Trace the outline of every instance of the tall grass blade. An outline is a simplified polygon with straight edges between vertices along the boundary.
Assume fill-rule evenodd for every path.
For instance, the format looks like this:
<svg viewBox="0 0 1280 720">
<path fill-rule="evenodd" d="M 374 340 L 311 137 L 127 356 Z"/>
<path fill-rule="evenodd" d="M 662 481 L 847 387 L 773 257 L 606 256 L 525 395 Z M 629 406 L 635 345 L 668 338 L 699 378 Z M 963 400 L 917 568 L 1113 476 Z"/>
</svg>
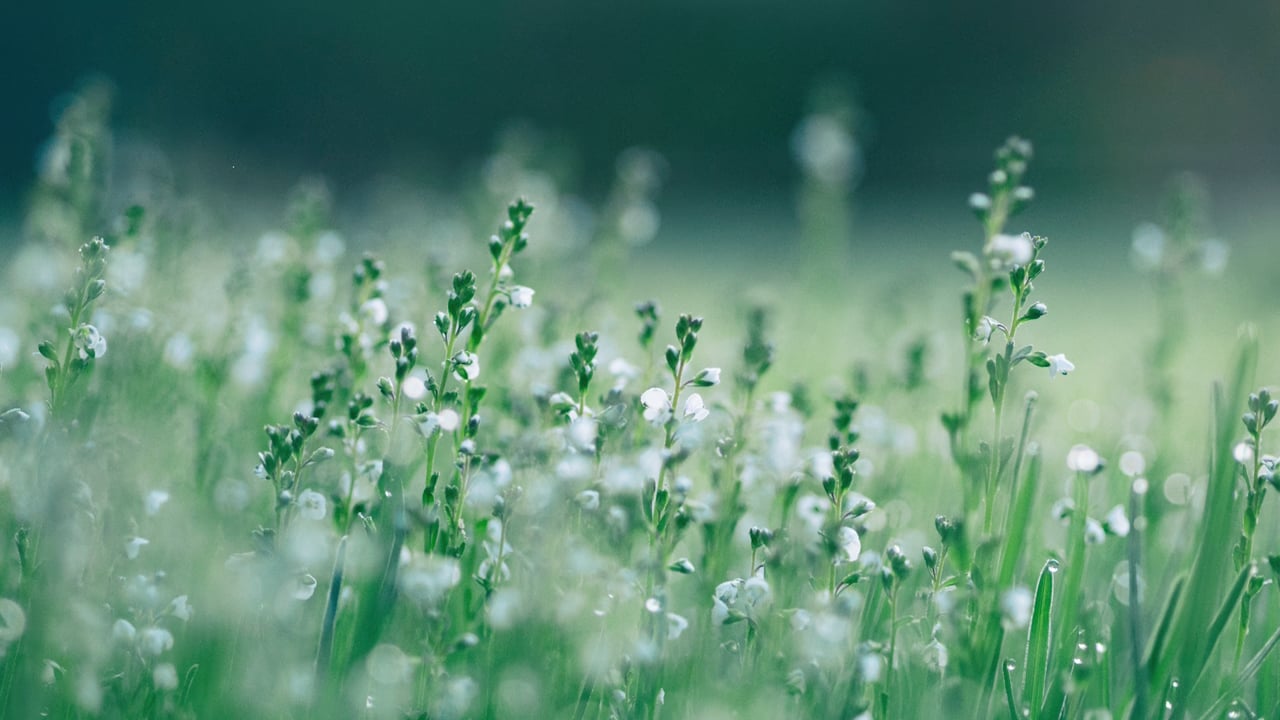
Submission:
<svg viewBox="0 0 1280 720">
<path fill-rule="evenodd" d="M 1052 640 L 1052 623 L 1054 579 L 1059 567 L 1056 560 L 1048 560 L 1040 573 L 1035 595 L 1025 657 L 1023 699 L 1025 704 L 1034 708 L 1040 707 L 1045 697 L 1046 682 L 1050 672 L 1049 666 Z"/>
</svg>

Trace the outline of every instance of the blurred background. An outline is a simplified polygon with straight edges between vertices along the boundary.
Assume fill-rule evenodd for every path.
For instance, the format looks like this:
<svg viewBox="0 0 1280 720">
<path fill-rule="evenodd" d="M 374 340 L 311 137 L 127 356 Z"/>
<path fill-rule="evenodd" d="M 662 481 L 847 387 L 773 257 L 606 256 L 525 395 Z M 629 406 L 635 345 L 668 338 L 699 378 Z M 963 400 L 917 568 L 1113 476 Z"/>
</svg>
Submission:
<svg viewBox="0 0 1280 720">
<path fill-rule="evenodd" d="M 939 202 L 954 203 L 979 187 L 993 148 L 1012 132 L 1033 139 L 1038 153 L 1031 175 L 1049 231 L 1087 205 L 1090 214 L 1122 222 L 1121 235 L 1145 212 L 1154 213 L 1166 179 L 1179 170 L 1197 171 L 1231 212 L 1280 199 L 1280 3 L 1027 3 L 777 2 L 705 0 L 624 5 L 575 2 L 436 3 L 298 1 L 190 3 L 143 0 L 113 3 L 57 1 L 13 4 L 3 12 L 10 32 L 0 48 L 0 96 L 6 100 L 0 119 L 0 215 L 12 229 L 61 96 L 92 72 L 112 80 L 116 91 L 111 120 L 119 142 L 142 138 L 164 153 L 181 188 L 232 187 L 248 197 L 282 197 L 301 175 L 323 174 L 340 202 L 383 177 L 448 186 L 480 161 L 514 121 L 538 130 L 540 142 L 557 147 L 562 175 L 588 200 L 606 197 L 618 152 L 637 144 L 660 152 L 669 162 L 661 239 L 714 241 L 741 229 L 743 213 L 774 242 L 786 242 L 799 172 L 790 140 L 823 86 L 836 86 L 850 98 L 858 152 L 854 173 L 861 221 L 868 229 Z M 918 218 L 911 233 L 864 233 L 864 243 L 923 242 L 946 233 Z"/>
</svg>

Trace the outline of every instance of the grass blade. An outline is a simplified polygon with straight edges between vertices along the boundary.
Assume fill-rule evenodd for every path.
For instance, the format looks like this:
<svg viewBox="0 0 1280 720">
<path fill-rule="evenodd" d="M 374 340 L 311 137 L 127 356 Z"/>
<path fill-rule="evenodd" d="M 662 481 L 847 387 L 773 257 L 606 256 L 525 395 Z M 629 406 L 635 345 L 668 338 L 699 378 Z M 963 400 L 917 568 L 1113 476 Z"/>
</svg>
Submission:
<svg viewBox="0 0 1280 720">
<path fill-rule="evenodd" d="M 1145 666 L 1148 670 L 1148 674 L 1161 669 L 1161 666 L 1167 665 L 1166 658 L 1163 653 L 1175 615 L 1181 595 L 1186 585 L 1186 576 L 1182 575 L 1175 580 L 1168 597 L 1158 625 L 1150 640 L 1146 654 Z"/>
<path fill-rule="evenodd" d="M 1005 662 L 1002 670 L 1004 687 L 1010 720 L 1022 720 L 1019 715 L 1017 702 L 1015 698 L 1014 693 L 1011 675 L 1011 671 L 1015 663 L 1013 659 L 1009 658 Z"/>
<path fill-rule="evenodd" d="M 1138 481 L 1134 481 L 1131 485 L 1129 500 L 1129 516 L 1134 519 L 1134 524 L 1127 539 L 1127 551 L 1129 567 L 1129 633 L 1134 692 L 1132 717 L 1146 718 L 1148 701 L 1147 669 L 1142 660 L 1141 650 L 1143 615 L 1144 608 L 1140 596 L 1139 582 L 1142 560 L 1142 531 L 1138 522 L 1140 517 L 1142 492 L 1138 491 Z"/>
<path fill-rule="evenodd" d="M 1211 659 L 1217 642 L 1240 602 L 1249 579 L 1255 571 L 1255 566 L 1251 563 L 1242 568 L 1209 627 L 1204 648 L 1198 664 L 1195 667 L 1195 672 L 1186 676 L 1190 680 L 1188 696 L 1193 696 L 1196 687 Z"/>
<path fill-rule="evenodd" d="M 1205 506 L 1196 544 L 1198 549 L 1168 640 L 1168 646 L 1178 648 L 1172 664 L 1160 662 L 1159 671 L 1151 676 L 1153 691 L 1162 693 L 1173 678 L 1177 677 L 1184 688 L 1201 674 L 1210 646 L 1213 624 L 1205 628 L 1204 621 L 1221 603 L 1217 596 L 1231 564 L 1230 556 L 1238 514 L 1235 481 L 1235 462 L 1232 451 L 1247 383 L 1251 381 L 1257 355 L 1257 332 L 1248 327 L 1242 335 L 1234 370 L 1228 390 L 1220 383 L 1215 384 L 1213 393 L 1214 429 Z M 1181 702 L 1189 694 L 1179 693 L 1175 715 L 1186 711 Z"/>
<path fill-rule="evenodd" d="M 1246 665 L 1238 676 L 1232 680 L 1209 709 L 1201 716 L 1203 720 L 1209 720 L 1215 717 L 1220 717 L 1224 704 L 1228 702 L 1232 696 L 1239 692 L 1247 682 L 1256 675 L 1269 655 L 1280 642 L 1280 627 L 1268 639 L 1260 650 Z"/>
<path fill-rule="evenodd" d="M 1027 544 L 1012 539 L 1026 537 L 1035 500 L 1039 492 L 1039 481 L 1041 461 L 1038 449 L 1033 445 L 1027 449 L 1027 466 L 1026 477 L 1018 491 L 1017 498 L 1011 505 L 1011 512 L 1006 524 L 1005 541 L 999 572 L 999 587 L 1005 588 L 1010 586 L 1023 550 Z"/>
<path fill-rule="evenodd" d="M 1042 569 L 1037 585 L 1027 643 L 1024 673 L 1024 703 L 1033 708 L 1039 708 L 1044 700 L 1045 686 L 1050 671 L 1049 662 L 1052 639 L 1052 621 L 1054 578 L 1059 568 L 1057 561 L 1050 559 Z"/>
</svg>

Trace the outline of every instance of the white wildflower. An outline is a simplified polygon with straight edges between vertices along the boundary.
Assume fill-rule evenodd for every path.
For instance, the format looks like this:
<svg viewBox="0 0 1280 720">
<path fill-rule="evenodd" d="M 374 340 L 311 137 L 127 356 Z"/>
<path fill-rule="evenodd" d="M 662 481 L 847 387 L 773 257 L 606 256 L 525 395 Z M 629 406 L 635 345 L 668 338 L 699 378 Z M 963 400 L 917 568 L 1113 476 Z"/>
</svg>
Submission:
<svg viewBox="0 0 1280 720">
<path fill-rule="evenodd" d="M 716 367 L 711 367 L 701 371 L 695 376 L 694 383 L 702 387 L 718 385 L 721 381 L 722 368 Z"/>
<path fill-rule="evenodd" d="M 421 400 L 426 394 L 427 389 L 424 379 L 415 373 L 406 378 L 401 389 L 405 396 L 412 400 Z"/>
<path fill-rule="evenodd" d="M 709 415 L 709 411 L 705 406 L 704 402 L 700 394 L 696 393 L 691 393 L 685 400 L 683 407 L 683 415 L 685 419 L 695 422 L 699 422 L 705 419 Z"/>
<path fill-rule="evenodd" d="M 1131 524 L 1126 514 L 1125 506 L 1118 504 L 1107 513 L 1104 519 L 1103 524 L 1107 532 L 1118 537 L 1126 537 L 1129 533 L 1131 529 Z"/>
<path fill-rule="evenodd" d="M 1002 594 L 1000 604 L 1003 615 L 1003 621 L 1006 629 L 1019 629 L 1024 628 L 1030 623 L 1034 599 L 1033 593 L 1026 587 L 1019 586 L 1011 589 Z"/>
<path fill-rule="evenodd" d="M 454 367 L 454 376 L 461 381 L 473 381 L 480 377 L 480 365 L 479 360 L 476 354 L 468 352 L 460 352 L 454 356 L 452 360 Z"/>
<path fill-rule="evenodd" d="M 16 602 L 7 598 L 0 598 L 0 653 L 10 643 L 21 637 L 25 630 L 26 624 L 26 616 L 22 607 Z"/>
<path fill-rule="evenodd" d="M 117 619 L 112 627 L 112 639 L 117 642 L 123 644 L 132 644 L 136 641 L 137 633 L 135 626 L 127 620 L 121 619 Z"/>
<path fill-rule="evenodd" d="M 158 656 L 172 648 L 174 643 L 174 638 L 168 630 L 158 627 L 148 627 L 140 632 L 138 638 L 139 648 L 145 655 Z"/>
<path fill-rule="evenodd" d="M 193 614 L 193 609 L 188 600 L 188 596 L 184 594 L 176 597 L 170 602 L 168 609 L 169 614 L 185 622 L 190 620 Z"/>
<path fill-rule="evenodd" d="M 321 520 L 327 515 L 327 501 L 324 495 L 308 488 L 299 494 L 296 501 L 299 513 L 303 518 L 311 520 Z"/>
<path fill-rule="evenodd" d="M 1131 255 L 1132 262 L 1141 271 L 1152 271 L 1160 268 L 1164 262 L 1166 239 L 1164 232 L 1156 225 L 1152 223 L 1144 223 L 1135 228 L 1132 236 Z"/>
<path fill-rule="evenodd" d="M 176 669 L 174 665 L 170 663 L 161 663 L 156 666 L 153 671 L 153 681 L 156 688 L 162 691 L 170 691 L 176 689 L 178 685 L 178 677 Z"/>
<path fill-rule="evenodd" d="M 85 360 L 103 357 L 107 351 L 107 343 L 106 339 L 93 324 L 81 324 L 74 334 L 75 345 L 80 359 Z"/>
<path fill-rule="evenodd" d="M 639 369 L 625 360 L 624 358 L 619 357 L 611 360 L 607 367 L 608 372 L 615 377 L 614 388 L 619 389 L 625 386 L 628 381 L 635 378 L 639 375 Z"/>
<path fill-rule="evenodd" d="M 142 547 L 149 544 L 149 540 L 141 537 L 130 537 L 125 544 L 125 552 L 128 559 L 132 560 L 138 557 Z"/>
<path fill-rule="evenodd" d="M 170 495 L 167 491 L 161 490 L 153 490 L 146 495 L 144 501 L 145 512 L 149 515 L 156 515 L 160 510 L 170 499 Z"/>
<path fill-rule="evenodd" d="M 162 357 L 167 364 L 176 369 L 184 370 L 190 367 L 195 354 L 195 345 L 187 334 L 180 332 L 170 337 L 165 344 Z"/>
<path fill-rule="evenodd" d="M 1029 233 L 1024 232 L 1017 236 L 1012 235 L 998 234 L 992 237 L 986 248 L 986 254 L 994 264 L 1002 268 L 1025 265 L 1031 261 L 1034 253 L 1033 241 Z"/>
<path fill-rule="evenodd" d="M 460 425 L 460 416 L 456 411 L 450 408 L 446 408 L 438 413 L 437 418 L 438 427 L 443 431 L 451 433 L 457 430 Z"/>
<path fill-rule="evenodd" d="M 666 617 L 667 621 L 668 639 L 673 640 L 677 639 L 687 628 L 689 624 L 688 620 L 682 616 L 674 613 L 667 613 Z"/>
<path fill-rule="evenodd" d="M 1086 543 L 1091 544 L 1100 544 L 1106 539 L 1106 534 L 1102 524 L 1092 517 L 1088 517 L 1085 522 L 1084 534 Z"/>
<path fill-rule="evenodd" d="M 978 322 L 975 331 L 975 339 L 979 340 L 985 344 L 989 342 L 994 331 L 998 328 L 1003 328 L 1002 324 L 989 316 L 984 315 Z"/>
<path fill-rule="evenodd" d="M 297 600 L 304 601 L 310 599 L 314 594 L 317 587 L 317 580 L 312 574 L 304 573 L 295 578 L 294 586 L 292 592 L 292 596 Z"/>
<path fill-rule="evenodd" d="M 600 502 L 600 495 L 598 491 L 589 489 L 581 492 L 576 496 L 576 500 L 582 509 L 588 511 L 593 511 L 599 508 Z"/>
<path fill-rule="evenodd" d="M 651 423 L 659 424 L 665 420 L 667 413 L 671 411 L 671 401 L 666 391 L 661 388 L 654 387 L 645 391 L 640 398 L 642 404 L 644 408 L 644 418 Z"/>
<path fill-rule="evenodd" d="M 515 286 L 510 289 L 510 300 L 512 308 L 527 308 L 531 306 L 535 292 L 533 289 L 525 286 Z"/>
<path fill-rule="evenodd" d="M 860 536 L 853 528 L 846 526 L 841 526 L 837 532 L 836 544 L 840 551 L 835 561 L 839 563 L 849 563 L 856 562 L 861 552 Z"/>
<path fill-rule="evenodd" d="M 389 315 L 389 311 L 385 301 L 381 298 L 373 298 L 363 303 L 360 308 L 360 313 L 363 319 L 376 326 L 380 326 L 387 322 Z"/>
<path fill-rule="evenodd" d="M 1101 464 L 1101 459 L 1095 450 L 1086 445 L 1078 444 L 1068 450 L 1066 461 L 1068 469 L 1074 472 L 1089 474 L 1095 472 Z"/>
<path fill-rule="evenodd" d="M 1048 356 L 1049 367 L 1048 368 L 1051 376 L 1066 375 L 1075 370 L 1075 365 L 1066 358 L 1064 354 L 1059 353 L 1054 355 Z"/>
</svg>

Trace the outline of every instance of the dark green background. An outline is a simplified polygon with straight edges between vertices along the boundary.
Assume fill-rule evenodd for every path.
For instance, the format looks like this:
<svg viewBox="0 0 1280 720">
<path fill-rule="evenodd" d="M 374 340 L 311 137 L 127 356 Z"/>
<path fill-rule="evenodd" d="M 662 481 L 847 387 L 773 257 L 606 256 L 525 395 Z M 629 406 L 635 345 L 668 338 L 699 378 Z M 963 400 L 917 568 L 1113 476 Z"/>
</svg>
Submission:
<svg viewBox="0 0 1280 720">
<path fill-rule="evenodd" d="M 1042 192 L 1108 186 L 1142 193 L 1179 169 L 1197 169 L 1219 188 L 1247 187 L 1275 176 L 1280 155 L 1280 2 L 775 2 L 731 1 L 438 3 L 299 1 L 186 3 L 167 0 L 13 3 L 0 13 L 6 32 L 1 51 L 0 213 L 18 212 L 39 143 L 49 134 L 49 103 L 88 72 L 101 72 L 117 84 L 116 128 L 242 171 L 284 177 L 319 171 L 343 186 L 385 171 L 446 179 L 490 148 L 495 132 L 513 118 L 525 119 L 574 147 L 583 190 L 590 197 L 604 193 L 616 151 L 636 143 L 655 147 L 672 160 L 670 197 L 754 196 L 789 190 L 796 176 L 787 141 L 816 79 L 834 75 L 849 80 L 866 112 L 867 163 L 863 186 L 868 194 L 955 193 L 977 185 L 993 147 L 1013 131 L 1037 141 L 1038 157 L 1032 180 Z"/>
</svg>

